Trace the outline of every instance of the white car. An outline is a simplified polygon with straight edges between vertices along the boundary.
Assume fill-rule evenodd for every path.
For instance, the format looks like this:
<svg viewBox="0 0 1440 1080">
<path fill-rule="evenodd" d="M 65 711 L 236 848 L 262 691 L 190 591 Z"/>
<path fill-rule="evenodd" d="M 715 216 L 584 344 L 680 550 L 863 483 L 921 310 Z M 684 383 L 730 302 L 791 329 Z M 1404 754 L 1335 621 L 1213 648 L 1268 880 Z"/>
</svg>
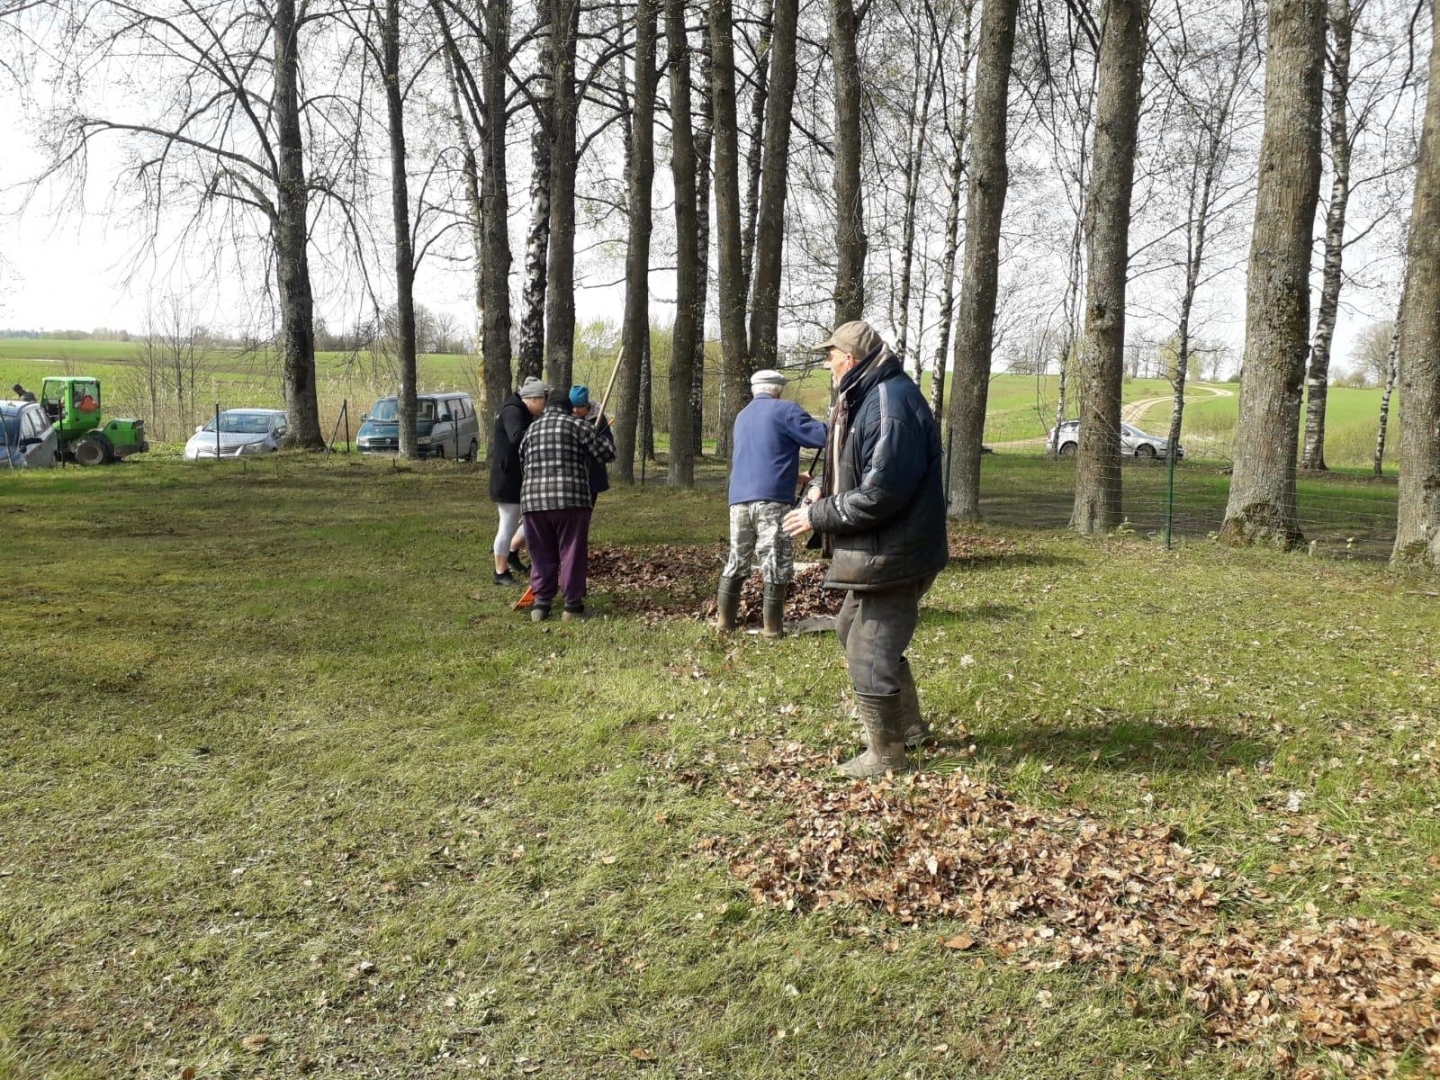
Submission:
<svg viewBox="0 0 1440 1080">
<path fill-rule="evenodd" d="M 233 409 L 220 413 L 218 435 L 215 418 L 197 428 L 195 434 L 188 440 L 184 449 L 184 460 L 193 461 L 203 458 L 235 458 L 276 451 L 286 432 L 286 414 L 283 410 L 269 409 Z"/>
<path fill-rule="evenodd" d="M 43 407 L 35 402 L 9 400 L 0 402 L 0 469 L 49 467 L 55 465 L 57 460 L 58 436 Z"/>
<path fill-rule="evenodd" d="M 1142 459 L 1151 459 L 1168 457 L 1169 439 L 1148 434 L 1123 421 L 1120 426 L 1121 434 L 1121 452 Z M 1061 456 L 1072 457 L 1078 450 L 1079 420 L 1066 420 L 1059 425 L 1058 436 L 1053 428 L 1046 432 L 1046 445 Z M 1182 460 L 1186 454 L 1181 444 L 1176 450 L 1176 460 Z"/>
</svg>

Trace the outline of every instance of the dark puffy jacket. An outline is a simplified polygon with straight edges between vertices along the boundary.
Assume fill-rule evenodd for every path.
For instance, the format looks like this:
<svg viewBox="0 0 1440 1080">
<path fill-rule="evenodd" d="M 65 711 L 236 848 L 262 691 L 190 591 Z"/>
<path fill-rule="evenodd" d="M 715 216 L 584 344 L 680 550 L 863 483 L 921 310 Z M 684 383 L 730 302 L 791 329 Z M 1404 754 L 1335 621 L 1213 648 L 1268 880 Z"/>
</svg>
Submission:
<svg viewBox="0 0 1440 1080">
<path fill-rule="evenodd" d="M 833 537 L 834 555 L 825 587 L 863 591 L 918 580 L 939 572 L 948 562 L 941 444 L 933 416 L 918 387 L 888 351 L 867 368 L 855 370 L 855 383 L 842 386 L 849 417 L 832 494 L 811 507 L 811 526 Z"/>
<path fill-rule="evenodd" d="M 522 437 L 534 418 L 519 393 L 512 393 L 502 406 L 495 419 L 489 458 L 490 466 L 490 499 L 498 503 L 519 503 L 521 499 L 522 471 L 519 448 Z"/>
</svg>

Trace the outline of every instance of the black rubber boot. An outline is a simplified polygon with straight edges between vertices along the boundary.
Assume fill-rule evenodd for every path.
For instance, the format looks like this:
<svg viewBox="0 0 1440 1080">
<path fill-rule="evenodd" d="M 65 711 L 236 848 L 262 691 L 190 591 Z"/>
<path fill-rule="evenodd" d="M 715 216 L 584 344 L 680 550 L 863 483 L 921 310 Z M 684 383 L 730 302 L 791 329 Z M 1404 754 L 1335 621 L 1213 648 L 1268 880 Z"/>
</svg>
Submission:
<svg viewBox="0 0 1440 1080">
<path fill-rule="evenodd" d="M 840 773 L 853 778 L 871 778 L 905 770 L 908 764 L 903 734 L 904 706 L 901 695 L 878 696 L 856 693 L 856 699 L 861 720 L 864 725 L 867 747 L 864 752 L 839 766 Z"/>
<path fill-rule="evenodd" d="M 525 565 L 521 559 L 518 551 L 511 550 L 507 557 L 507 563 L 510 570 L 515 574 L 523 578 L 529 577 L 529 568 Z"/>
<path fill-rule="evenodd" d="M 763 636 L 767 638 L 780 638 L 784 636 L 784 613 L 786 596 L 788 589 L 788 585 L 766 583 L 764 587 L 762 615 L 763 619 Z"/>
<path fill-rule="evenodd" d="M 738 613 L 743 579 L 722 576 L 719 580 L 717 595 L 716 629 L 722 632 L 733 632 L 737 627 Z"/>
<path fill-rule="evenodd" d="M 900 695 L 904 708 L 904 721 L 903 726 L 904 742 L 907 749 L 914 749 L 932 739 L 932 730 L 922 715 L 916 686 L 908 659 L 902 659 L 900 667 Z"/>
</svg>

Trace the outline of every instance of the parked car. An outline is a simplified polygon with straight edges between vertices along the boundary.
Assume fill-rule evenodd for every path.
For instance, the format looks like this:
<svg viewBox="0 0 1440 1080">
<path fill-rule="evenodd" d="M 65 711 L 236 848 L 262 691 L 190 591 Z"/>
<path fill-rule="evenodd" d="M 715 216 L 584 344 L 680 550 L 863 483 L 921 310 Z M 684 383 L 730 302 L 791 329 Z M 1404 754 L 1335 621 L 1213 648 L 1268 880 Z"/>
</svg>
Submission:
<svg viewBox="0 0 1440 1080">
<path fill-rule="evenodd" d="M 287 432 L 286 414 L 283 410 L 250 408 L 226 410 L 220 414 L 218 436 L 215 418 L 198 428 L 185 445 L 184 457 L 188 462 L 204 458 L 226 458 L 247 456 L 275 451 Z"/>
<path fill-rule="evenodd" d="M 0 468 L 30 468 L 49 467 L 56 464 L 58 449 L 58 435 L 43 407 L 35 402 L 8 400 L 0 402 Z"/>
<path fill-rule="evenodd" d="M 460 392 L 437 392 L 417 395 L 416 435 L 420 456 L 477 460 L 479 447 L 479 423 L 469 394 Z M 363 416 L 356 442 L 360 453 L 397 453 L 399 448 L 398 428 L 399 408 L 397 396 L 390 396 L 377 400 L 369 413 Z"/>
<path fill-rule="evenodd" d="M 1129 424 L 1121 422 L 1121 453 L 1141 459 L 1165 458 L 1169 453 L 1169 439 L 1148 434 Z M 1060 423 L 1058 439 L 1053 428 L 1046 432 L 1046 448 L 1053 448 L 1060 456 L 1069 457 L 1074 455 L 1078 449 L 1079 431 L 1079 421 L 1071 419 Z M 1185 456 L 1184 445 L 1177 445 L 1176 460 L 1182 460 Z"/>
</svg>

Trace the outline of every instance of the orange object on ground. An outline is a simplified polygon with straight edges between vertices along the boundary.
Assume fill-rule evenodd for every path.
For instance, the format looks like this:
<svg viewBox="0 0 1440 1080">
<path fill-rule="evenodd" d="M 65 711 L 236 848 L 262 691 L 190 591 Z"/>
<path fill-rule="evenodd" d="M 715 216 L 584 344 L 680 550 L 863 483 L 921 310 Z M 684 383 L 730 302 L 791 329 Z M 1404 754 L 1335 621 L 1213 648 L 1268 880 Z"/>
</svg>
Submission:
<svg viewBox="0 0 1440 1080">
<path fill-rule="evenodd" d="M 528 584 L 525 592 L 512 606 L 512 611 L 519 611 L 534 606 L 535 599 L 533 590 Z"/>
</svg>

